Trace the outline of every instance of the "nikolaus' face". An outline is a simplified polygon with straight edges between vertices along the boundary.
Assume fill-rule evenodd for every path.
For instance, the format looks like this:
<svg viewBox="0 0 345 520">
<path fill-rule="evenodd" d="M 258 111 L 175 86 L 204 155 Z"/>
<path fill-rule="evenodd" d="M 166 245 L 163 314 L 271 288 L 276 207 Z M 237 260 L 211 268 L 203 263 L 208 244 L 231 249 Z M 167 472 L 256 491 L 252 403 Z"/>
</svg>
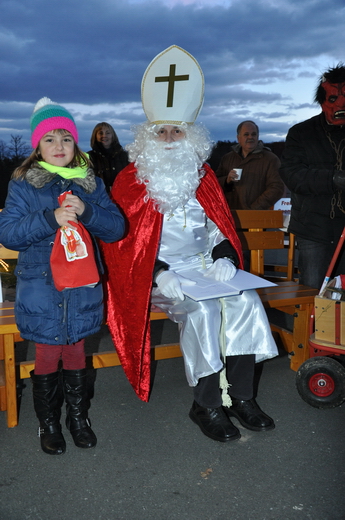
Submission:
<svg viewBox="0 0 345 520">
<path fill-rule="evenodd" d="M 172 148 L 173 148 L 172 142 L 173 143 L 180 140 L 185 138 L 185 134 L 180 127 L 171 125 L 162 125 L 157 132 L 157 138 L 159 141 L 163 141 L 167 143 L 167 149 Z"/>
<path fill-rule="evenodd" d="M 327 122 L 334 125 L 341 125 L 345 124 L 345 83 L 331 84 L 329 82 L 325 82 L 321 84 L 326 93 L 326 97 L 324 101 L 321 106 L 326 118 Z"/>
</svg>

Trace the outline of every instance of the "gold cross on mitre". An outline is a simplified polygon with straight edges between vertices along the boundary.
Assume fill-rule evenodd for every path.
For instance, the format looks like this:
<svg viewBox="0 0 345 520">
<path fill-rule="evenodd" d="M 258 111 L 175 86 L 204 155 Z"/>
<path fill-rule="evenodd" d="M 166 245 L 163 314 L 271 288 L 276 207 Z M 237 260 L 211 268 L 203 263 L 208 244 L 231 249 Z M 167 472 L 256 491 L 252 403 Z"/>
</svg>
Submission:
<svg viewBox="0 0 345 520">
<path fill-rule="evenodd" d="M 204 96 L 204 79 L 202 71 L 198 63 L 193 56 L 180 47 L 173 45 L 156 56 L 148 66 L 142 79 L 141 92 L 143 108 L 149 122 L 153 124 L 173 124 L 177 125 L 183 123 L 193 124 L 202 107 Z"/>
<path fill-rule="evenodd" d="M 157 77 L 155 78 L 155 82 L 168 82 L 167 104 L 165 105 L 168 107 L 173 107 L 174 87 L 176 81 L 188 81 L 189 79 L 189 74 L 181 75 L 177 76 L 175 75 L 176 71 L 176 64 L 170 64 L 170 67 L 169 76 L 163 76 Z"/>
</svg>

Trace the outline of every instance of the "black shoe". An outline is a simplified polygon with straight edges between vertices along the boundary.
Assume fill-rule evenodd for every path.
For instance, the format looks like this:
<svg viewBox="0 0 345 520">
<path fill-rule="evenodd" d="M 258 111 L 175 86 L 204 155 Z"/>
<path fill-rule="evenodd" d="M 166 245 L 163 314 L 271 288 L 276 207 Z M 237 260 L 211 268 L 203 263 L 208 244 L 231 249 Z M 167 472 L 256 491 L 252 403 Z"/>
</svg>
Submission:
<svg viewBox="0 0 345 520">
<path fill-rule="evenodd" d="M 228 416 L 237 418 L 241 425 L 250 430 L 257 431 L 266 431 L 276 428 L 273 419 L 271 418 L 260 409 L 254 398 L 247 400 L 241 400 L 231 397 L 232 401 L 232 406 L 225 409 Z"/>
<path fill-rule="evenodd" d="M 225 442 L 239 439 L 241 435 L 238 429 L 234 426 L 226 415 L 222 407 L 214 408 L 205 408 L 200 406 L 194 401 L 188 416 L 198 425 L 204 434 L 214 440 Z"/>
</svg>

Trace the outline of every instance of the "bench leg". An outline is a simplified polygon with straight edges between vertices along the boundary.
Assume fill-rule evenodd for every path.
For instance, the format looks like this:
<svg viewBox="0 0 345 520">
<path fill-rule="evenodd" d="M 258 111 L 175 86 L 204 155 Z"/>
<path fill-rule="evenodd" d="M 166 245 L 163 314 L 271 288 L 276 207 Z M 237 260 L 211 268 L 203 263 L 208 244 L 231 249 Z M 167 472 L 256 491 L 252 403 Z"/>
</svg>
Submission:
<svg viewBox="0 0 345 520">
<path fill-rule="evenodd" d="M 17 426 L 18 422 L 17 402 L 16 387 L 15 362 L 14 347 L 14 335 L 10 333 L 3 335 L 4 339 L 4 352 L 5 372 L 6 390 L 7 412 L 7 423 L 8 427 L 12 427 Z"/>
<path fill-rule="evenodd" d="M 297 310 L 294 318 L 293 341 L 293 349 L 294 355 L 291 357 L 290 368 L 296 372 L 300 366 L 309 356 L 310 319 L 313 309 L 313 304 L 303 304 Z"/>
</svg>

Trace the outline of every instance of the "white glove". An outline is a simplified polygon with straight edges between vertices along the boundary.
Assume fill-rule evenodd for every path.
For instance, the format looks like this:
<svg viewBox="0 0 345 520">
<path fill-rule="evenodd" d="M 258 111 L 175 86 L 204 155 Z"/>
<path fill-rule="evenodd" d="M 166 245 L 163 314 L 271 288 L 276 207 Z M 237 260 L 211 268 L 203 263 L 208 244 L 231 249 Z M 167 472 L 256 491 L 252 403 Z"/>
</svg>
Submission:
<svg viewBox="0 0 345 520">
<path fill-rule="evenodd" d="M 173 271 L 165 270 L 158 275 L 155 280 L 159 289 L 162 294 L 168 298 L 174 299 L 177 298 L 181 300 L 185 300 L 185 296 L 183 293 L 181 288 L 181 284 L 188 285 L 195 285 L 196 282 L 183 277 L 177 274 Z"/>
<path fill-rule="evenodd" d="M 223 258 L 218 258 L 206 272 L 203 276 L 213 278 L 217 281 L 228 281 L 232 279 L 236 274 L 237 270 L 235 266 L 229 259 Z"/>
</svg>

